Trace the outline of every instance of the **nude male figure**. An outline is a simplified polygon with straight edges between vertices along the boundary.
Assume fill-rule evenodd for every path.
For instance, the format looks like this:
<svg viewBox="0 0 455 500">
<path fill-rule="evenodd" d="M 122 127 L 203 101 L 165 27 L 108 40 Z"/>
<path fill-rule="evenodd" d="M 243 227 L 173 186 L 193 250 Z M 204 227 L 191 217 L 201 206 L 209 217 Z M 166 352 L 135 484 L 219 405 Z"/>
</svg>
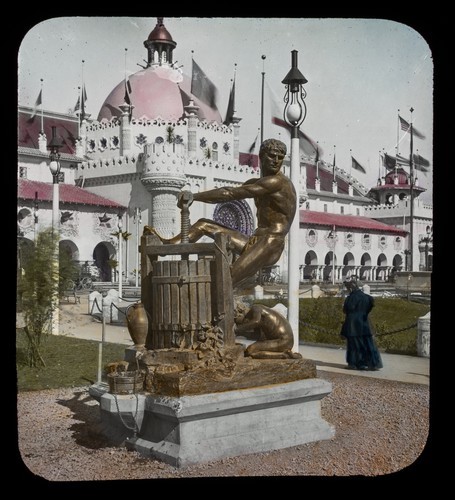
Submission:
<svg viewBox="0 0 455 500">
<path fill-rule="evenodd" d="M 289 322 L 277 311 L 261 304 L 253 304 L 249 310 L 241 304 L 238 304 L 235 311 L 235 334 L 254 331 L 259 335 L 259 340 L 249 345 L 244 354 L 253 358 L 272 359 L 301 358 L 301 354 L 292 352 L 292 348 L 294 343 L 293 332 Z"/>
<path fill-rule="evenodd" d="M 194 201 L 209 203 L 217 203 L 250 198 L 254 199 L 257 210 L 257 229 L 249 236 L 208 219 L 200 219 L 189 228 L 189 242 L 194 243 L 204 236 L 214 237 L 219 232 L 229 235 L 231 247 L 239 256 L 231 266 L 232 283 L 234 287 L 246 279 L 251 277 L 263 267 L 275 264 L 279 259 L 284 248 L 285 238 L 289 230 L 296 212 L 297 200 L 295 189 L 290 179 L 283 174 L 281 169 L 286 153 L 286 145 L 281 141 L 274 139 L 268 139 L 261 144 L 259 155 L 261 167 L 261 177 L 249 180 L 237 187 L 223 187 L 189 195 L 189 206 Z M 179 243 L 181 239 L 180 234 L 167 240 L 158 235 L 163 243 Z M 157 234 L 154 228 L 145 225 L 143 234 Z M 180 193 L 178 207 L 182 207 L 182 193 Z"/>
</svg>

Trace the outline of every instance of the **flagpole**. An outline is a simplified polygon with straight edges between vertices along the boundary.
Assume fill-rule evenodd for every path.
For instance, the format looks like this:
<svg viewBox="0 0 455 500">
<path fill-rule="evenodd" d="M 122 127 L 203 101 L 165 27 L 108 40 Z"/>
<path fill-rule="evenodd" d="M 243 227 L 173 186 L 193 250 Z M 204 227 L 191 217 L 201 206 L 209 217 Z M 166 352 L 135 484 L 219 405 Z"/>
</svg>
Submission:
<svg viewBox="0 0 455 500">
<path fill-rule="evenodd" d="M 334 150 L 333 167 L 333 182 L 335 182 L 335 171 L 336 155 L 336 145 L 334 145 Z"/>
<path fill-rule="evenodd" d="M 385 165 L 383 163 L 383 166 L 384 178 L 387 174 L 387 169 Z M 385 148 L 383 148 L 383 158 L 385 158 Z"/>
<path fill-rule="evenodd" d="M 81 111 L 80 107 L 81 99 L 81 88 L 82 87 L 78 86 L 78 100 L 79 104 L 78 127 L 78 138 L 80 138 L 80 127 L 81 123 L 80 119 Z"/>
<path fill-rule="evenodd" d="M 41 98 L 41 133 L 44 134 L 43 116 L 43 105 L 42 103 L 43 99 Z M 40 79 L 41 83 L 41 97 L 43 94 L 43 79 Z"/>
<path fill-rule="evenodd" d="M 84 66 L 85 60 L 82 60 L 82 68 L 81 73 L 82 79 L 81 92 L 81 96 L 80 107 L 81 105 L 80 112 L 80 121 L 82 121 L 85 117 L 85 105 L 84 86 Z"/>
<path fill-rule="evenodd" d="M 332 236 L 333 240 L 332 259 L 332 285 L 335 285 L 335 257 L 336 237 L 336 227 L 337 226 L 333 225 L 333 229 Z"/>
<path fill-rule="evenodd" d="M 261 134 L 260 143 L 261 145 L 263 141 L 264 117 L 264 83 L 265 79 L 264 62 L 267 56 L 263 55 L 261 57 L 263 61 L 262 81 L 261 96 L 261 129 L 260 127 Z"/>
<path fill-rule="evenodd" d="M 318 140 L 317 143 L 317 150 L 316 167 L 316 179 L 319 179 L 319 149 Z"/>
<path fill-rule="evenodd" d="M 410 126 L 410 231 L 409 235 L 410 257 L 409 264 L 410 262 L 410 271 L 413 272 L 413 243 L 414 237 L 413 233 L 414 231 L 413 227 L 414 211 L 414 175 L 413 152 L 413 129 L 412 114 L 414 110 L 411 106 L 410 111 L 411 115 Z"/>
<path fill-rule="evenodd" d="M 351 183 L 352 175 L 352 163 L 353 159 L 352 154 L 352 149 L 350 149 L 351 161 L 350 166 L 349 179 Z"/>
<path fill-rule="evenodd" d="M 127 73 L 126 75 L 127 58 L 127 53 L 128 49 L 127 48 L 123 49 L 125 50 L 124 59 L 124 74 L 125 80 L 126 82 Z"/>
</svg>

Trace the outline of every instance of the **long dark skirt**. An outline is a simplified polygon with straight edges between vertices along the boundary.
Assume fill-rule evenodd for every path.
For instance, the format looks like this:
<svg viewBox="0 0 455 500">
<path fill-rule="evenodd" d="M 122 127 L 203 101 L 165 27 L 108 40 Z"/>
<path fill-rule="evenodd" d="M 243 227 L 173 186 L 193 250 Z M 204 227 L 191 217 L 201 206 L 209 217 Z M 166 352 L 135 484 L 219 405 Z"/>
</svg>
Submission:
<svg viewBox="0 0 455 500">
<path fill-rule="evenodd" d="M 375 344 L 372 336 L 355 336 L 347 338 L 347 345 L 346 360 L 350 368 L 357 369 L 381 369 L 383 366 L 380 354 Z"/>
</svg>

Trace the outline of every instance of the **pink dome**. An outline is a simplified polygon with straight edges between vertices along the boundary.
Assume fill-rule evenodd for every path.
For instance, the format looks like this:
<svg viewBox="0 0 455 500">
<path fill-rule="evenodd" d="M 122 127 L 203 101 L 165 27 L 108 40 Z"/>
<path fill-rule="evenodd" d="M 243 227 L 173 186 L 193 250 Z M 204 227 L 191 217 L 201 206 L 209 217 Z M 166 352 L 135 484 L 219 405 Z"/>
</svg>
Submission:
<svg viewBox="0 0 455 500">
<path fill-rule="evenodd" d="M 131 87 L 130 99 L 133 106 L 133 118 L 140 118 L 145 116 L 149 119 L 155 119 L 159 117 L 165 120 L 174 121 L 184 116 L 184 106 L 188 105 L 189 99 L 193 99 L 195 105 L 199 106 L 198 115 L 199 119 L 205 119 L 210 122 L 215 121 L 221 124 L 222 119 L 218 109 L 213 109 L 192 95 L 190 91 L 191 85 L 191 79 L 185 75 L 181 75 L 178 71 L 168 67 L 161 66 L 147 68 L 128 77 Z M 125 89 L 125 82 L 121 81 L 109 94 L 101 108 L 98 117 L 98 121 L 105 119 L 110 120 L 113 116 L 120 117 L 122 112 L 119 107 L 124 103 Z"/>
<path fill-rule="evenodd" d="M 397 172 L 398 178 L 398 185 L 407 185 L 409 180 L 408 175 L 401 167 Z M 395 172 L 395 170 L 394 170 L 390 172 L 385 176 L 385 183 L 388 184 L 394 184 Z"/>
</svg>

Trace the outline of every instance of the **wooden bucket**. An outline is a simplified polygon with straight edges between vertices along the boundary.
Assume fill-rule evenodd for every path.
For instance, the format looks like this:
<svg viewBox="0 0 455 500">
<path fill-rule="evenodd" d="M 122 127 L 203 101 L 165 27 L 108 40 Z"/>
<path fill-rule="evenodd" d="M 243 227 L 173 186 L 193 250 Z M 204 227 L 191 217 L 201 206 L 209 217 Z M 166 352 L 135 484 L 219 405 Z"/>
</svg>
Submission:
<svg viewBox="0 0 455 500">
<path fill-rule="evenodd" d="M 191 348 L 197 339 L 197 335 L 204 327 L 212 325 L 212 269 L 215 262 L 211 259 L 198 259 L 200 260 L 154 261 L 151 280 L 152 296 L 151 314 L 152 318 L 150 345 L 150 349 L 177 348 Z"/>
<path fill-rule="evenodd" d="M 125 395 L 126 394 L 135 394 L 143 389 L 144 378 L 142 373 L 137 371 L 128 371 L 124 372 L 116 373 L 111 373 L 107 375 L 109 386 L 109 392 L 113 394 Z"/>
</svg>

